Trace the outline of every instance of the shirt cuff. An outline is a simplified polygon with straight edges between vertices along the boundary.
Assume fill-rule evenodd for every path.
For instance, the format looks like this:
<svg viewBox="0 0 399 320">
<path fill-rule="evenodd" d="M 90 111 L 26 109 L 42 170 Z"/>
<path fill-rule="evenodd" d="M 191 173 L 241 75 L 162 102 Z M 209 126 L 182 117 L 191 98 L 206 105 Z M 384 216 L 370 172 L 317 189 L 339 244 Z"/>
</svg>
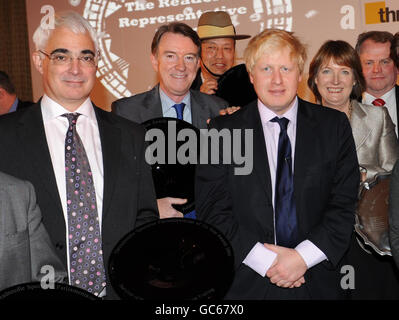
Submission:
<svg viewBox="0 0 399 320">
<path fill-rule="evenodd" d="M 274 261 L 277 255 L 276 253 L 268 249 L 262 244 L 258 242 L 247 255 L 243 262 L 246 265 L 263 277 L 267 274 L 266 273 Z"/>
<path fill-rule="evenodd" d="M 304 240 L 304 241 L 297 245 L 295 249 L 301 256 L 304 260 L 308 268 L 308 269 L 327 259 L 326 255 L 315 245 L 310 241 L 308 240 Z"/>
</svg>

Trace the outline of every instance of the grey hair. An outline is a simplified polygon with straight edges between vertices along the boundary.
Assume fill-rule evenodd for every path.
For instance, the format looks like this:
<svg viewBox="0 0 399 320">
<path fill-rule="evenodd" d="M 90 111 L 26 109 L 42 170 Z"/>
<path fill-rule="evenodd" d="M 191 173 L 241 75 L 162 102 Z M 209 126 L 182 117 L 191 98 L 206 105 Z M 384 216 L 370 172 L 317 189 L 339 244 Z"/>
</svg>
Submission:
<svg viewBox="0 0 399 320">
<path fill-rule="evenodd" d="M 99 50 L 99 37 L 97 33 L 87 20 L 83 18 L 80 14 L 72 11 L 67 11 L 54 14 L 54 24 L 53 28 L 50 28 L 41 22 L 36 30 L 33 35 L 33 41 L 35 44 L 37 50 L 44 50 L 51 35 L 54 29 L 64 27 L 77 34 L 85 34 L 87 31 L 95 44 L 96 55 Z"/>
</svg>

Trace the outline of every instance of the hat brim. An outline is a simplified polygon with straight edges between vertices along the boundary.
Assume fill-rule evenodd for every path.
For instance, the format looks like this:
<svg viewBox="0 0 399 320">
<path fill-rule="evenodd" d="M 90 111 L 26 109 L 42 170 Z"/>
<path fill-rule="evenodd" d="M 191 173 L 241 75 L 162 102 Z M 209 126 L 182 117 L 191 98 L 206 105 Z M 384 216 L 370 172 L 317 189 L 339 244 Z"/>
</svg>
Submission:
<svg viewBox="0 0 399 320">
<path fill-rule="evenodd" d="M 237 40 L 247 39 L 251 37 L 250 35 L 226 35 L 218 36 L 214 35 L 216 36 L 202 37 L 200 39 L 201 41 L 204 40 L 220 38 L 231 38 Z"/>
</svg>

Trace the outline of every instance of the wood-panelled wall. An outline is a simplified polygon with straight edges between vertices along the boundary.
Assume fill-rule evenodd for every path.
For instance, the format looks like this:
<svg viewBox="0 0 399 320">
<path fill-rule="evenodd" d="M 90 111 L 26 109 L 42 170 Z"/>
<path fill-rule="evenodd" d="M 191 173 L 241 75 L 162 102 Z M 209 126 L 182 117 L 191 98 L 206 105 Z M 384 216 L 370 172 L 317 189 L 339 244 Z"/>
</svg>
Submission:
<svg viewBox="0 0 399 320">
<path fill-rule="evenodd" d="M 25 0 L 0 0 L 0 69 L 6 72 L 10 77 L 16 88 L 17 95 L 19 99 L 32 101 L 32 90 L 29 47 Z"/>
</svg>

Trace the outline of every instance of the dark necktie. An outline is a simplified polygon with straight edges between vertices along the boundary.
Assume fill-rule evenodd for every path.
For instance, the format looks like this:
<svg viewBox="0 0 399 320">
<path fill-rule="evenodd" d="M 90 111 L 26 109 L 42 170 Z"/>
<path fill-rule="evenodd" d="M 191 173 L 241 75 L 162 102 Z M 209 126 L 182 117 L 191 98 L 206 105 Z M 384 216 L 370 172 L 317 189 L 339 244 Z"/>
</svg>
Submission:
<svg viewBox="0 0 399 320">
<path fill-rule="evenodd" d="M 176 104 L 172 106 L 176 111 L 177 115 L 177 119 L 182 120 L 183 120 L 183 112 L 185 105 L 185 103 L 179 103 L 181 104 Z M 193 211 L 192 211 L 188 213 L 183 217 L 188 218 L 196 219 L 196 213 L 194 209 Z"/>
<path fill-rule="evenodd" d="M 372 103 L 375 107 L 376 106 L 380 107 L 385 105 L 385 101 L 383 99 L 379 98 L 375 99 Z"/>
<path fill-rule="evenodd" d="M 81 288 L 97 296 L 106 285 L 105 281 L 106 279 L 103 261 L 102 244 L 97 208 L 96 197 L 92 174 L 86 152 L 82 142 L 76 130 L 76 123 L 80 114 L 72 113 L 62 115 L 69 120 L 69 127 L 66 135 L 65 144 L 65 161 L 67 204 L 68 228 L 69 251 L 71 284 Z"/>
<path fill-rule="evenodd" d="M 296 245 L 297 235 L 297 226 L 296 209 L 294 199 L 294 187 L 292 169 L 291 146 L 287 131 L 288 119 L 275 117 L 270 121 L 279 123 L 280 129 L 278 148 L 277 169 L 276 173 L 275 194 L 275 217 L 276 237 L 277 245 L 292 248 Z"/>
<path fill-rule="evenodd" d="M 179 103 L 181 104 L 176 104 L 172 106 L 176 111 L 177 115 L 177 119 L 182 120 L 183 120 L 183 112 L 185 105 L 185 103 Z"/>
</svg>

